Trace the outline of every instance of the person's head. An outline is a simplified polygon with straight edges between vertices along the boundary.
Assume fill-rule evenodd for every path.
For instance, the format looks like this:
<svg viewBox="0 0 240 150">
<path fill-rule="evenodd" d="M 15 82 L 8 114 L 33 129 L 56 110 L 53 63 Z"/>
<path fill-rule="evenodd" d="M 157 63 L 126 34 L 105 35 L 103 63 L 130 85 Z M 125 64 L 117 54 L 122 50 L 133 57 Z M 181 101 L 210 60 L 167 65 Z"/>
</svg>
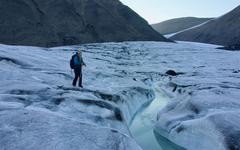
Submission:
<svg viewBox="0 0 240 150">
<path fill-rule="evenodd" d="M 82 54 L 80 47 L 77 52 L 77 53 L 80 57 Z"/>
</svg>

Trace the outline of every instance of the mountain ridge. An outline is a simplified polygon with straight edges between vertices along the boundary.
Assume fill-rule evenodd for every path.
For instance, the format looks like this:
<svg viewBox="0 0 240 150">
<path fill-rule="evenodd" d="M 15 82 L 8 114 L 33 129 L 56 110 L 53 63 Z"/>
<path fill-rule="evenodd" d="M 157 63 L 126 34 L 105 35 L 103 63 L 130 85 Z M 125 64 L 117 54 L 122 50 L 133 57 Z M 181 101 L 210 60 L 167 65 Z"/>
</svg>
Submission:
<svg viewBox="0 0 240 150">
<path fill-rule="evenodd" d="M 0 43 L 15 45 L 21 45 L 40 46 L 47 47 L 67 45 L 72 45 L 84 43 L 114 42 L 131 41 L 163 41 L 170 42 L 171 40 L 167 39 L 152 29 L 150 25 L 141 17 L 135 12 L 118 0 L 103 0 L 99 1 L 93 0 L 57 0 L 59 1 L 51 0 L 14 0 L 10 1 L 6 0 L 2 0 L 0 3 L 0 19 L 4 23 L 0 23 Z"/>
<path fill-rule="evenodd" d="M 203 23 L 213 18 L 206 18 L 188 17 L 182 17 L 180 18 L 176 18 L 164 21 L 159 23 L 154 24 L 150 25 L 157 31 L 162 34 L 167 35 L 165 34 L 170 34 L 178 32 L 195 26 Z"/>
<path fill-rule="evenodd" d="M 228 13 L 210 21 L 208 23 L 204 24 L 201 26 L 191 29 L 185 31 L 175 35 L 170 38 L 174 40 L 185 41 L 198 42 L 205 43 L 221 45 L 225 46 L 238 45 L 240 44 L 240 27 L 239 29 L 240 23 L 240 6 L 239 6 L 234 9 Z"/>
</svg>

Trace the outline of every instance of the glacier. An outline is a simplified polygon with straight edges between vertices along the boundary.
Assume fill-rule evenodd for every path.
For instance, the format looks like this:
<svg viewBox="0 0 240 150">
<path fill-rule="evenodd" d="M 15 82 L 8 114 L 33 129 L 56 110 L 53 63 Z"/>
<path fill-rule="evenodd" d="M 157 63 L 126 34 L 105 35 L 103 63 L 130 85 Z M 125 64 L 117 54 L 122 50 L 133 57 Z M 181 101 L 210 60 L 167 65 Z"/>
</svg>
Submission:
<svg viewBox="0 0 240 150">
<path fill-rule="evenodd" d="M 93 149 L 125 149 L 138 150 L 142 149 L 133 137 L 131 126 L 139 110 L 144 108 L 148 104 L 156 100 L 157 95 L 156 88 L 167 98 L 162 107 L 154 107 L 156 114 L 153 119 L 153 129 L 156 139 L 160 136 L 186 149 L 193 150 L 210 150 L 214 149 L 221 150 L 238 150 L 240 145 L 240 103 L 239 99 L 240 93 L 240 53 L 221 50 L 216 50 L 217 45 L 183 42 L 175 43 L 153 42 L 123 42 L 121 43 L 100 43 L 47 48 L 20 46 L 0 45 L 0 146 L 0 150 L 14 150 L 23 149 L 27 150 L 78 149 L 88 150 Z M 83 51 L 83 57 L 87 65 L 83 72 L 83 89 L 71 86 L 73 75 L 70 69 L 69 61 L 72 55 L 80 47 Z M 167 76 L 165 72 L 171 69 L 181 73 L 175 77 Z"/>
</svg>

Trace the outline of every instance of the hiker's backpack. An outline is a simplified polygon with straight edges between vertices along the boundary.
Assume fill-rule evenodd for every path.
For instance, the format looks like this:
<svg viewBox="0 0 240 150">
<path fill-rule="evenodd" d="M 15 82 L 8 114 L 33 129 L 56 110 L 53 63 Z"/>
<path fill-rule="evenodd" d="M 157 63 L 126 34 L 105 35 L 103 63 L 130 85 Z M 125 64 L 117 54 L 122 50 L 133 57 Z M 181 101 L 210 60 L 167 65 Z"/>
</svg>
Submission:
<svg viewBox="0 0 240 150">
<path fill-rule="evenodd" d="M 77 55 L 73 55 L 70 61 L 70 65 L 71 69 L 74 69 L 75 68 L 74 59 L 74 57 Z"/>
</svg>

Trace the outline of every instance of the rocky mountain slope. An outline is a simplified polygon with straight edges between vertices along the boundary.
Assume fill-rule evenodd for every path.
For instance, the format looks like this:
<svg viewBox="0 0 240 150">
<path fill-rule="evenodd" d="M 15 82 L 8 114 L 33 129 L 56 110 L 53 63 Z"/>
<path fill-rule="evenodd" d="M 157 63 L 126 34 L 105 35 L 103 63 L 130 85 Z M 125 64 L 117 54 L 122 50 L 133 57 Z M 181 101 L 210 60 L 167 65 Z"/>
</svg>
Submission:
<svg viewBox="0 0 240 150">
<path fill-rule="evenodd" d="M 176 40 L 185 41 L 190 41 L 206 43 L 210 43 L 215 44 L 227 46 L 225 45 L 239 45 L 240 43 L 240 6 L 239 6 L 230 12 L 220 17 L 210 21 L 207 23 L 198 27 L 179 33 L 173 36 L 172 39 Z"/>
<path fill-rule="evenodd" d="M 182 18 L 178 18 L 165 21 L 156 24 L 152 24 L 152 27 L 157 31 L 162 34 L 166 35 L 167 34 L 175 33 L 181 31 L 195 26 L 203 23 L 213 18 L 204 18 L 188 17 L 184 17 Z"/>
<path fill-rule="evenodd" d="M 149 24 L 142 18 L 128 7 L 124 5 L 118 0 L 56 0 L 0 0 L 0 43 L 8 44 L 21 45 L 50 46 L 69 45 L 83 43 L 99 42 L 116 41 L 114 42 L 123 41 L 169 41 L 153 30 Z"/>
</svg>

